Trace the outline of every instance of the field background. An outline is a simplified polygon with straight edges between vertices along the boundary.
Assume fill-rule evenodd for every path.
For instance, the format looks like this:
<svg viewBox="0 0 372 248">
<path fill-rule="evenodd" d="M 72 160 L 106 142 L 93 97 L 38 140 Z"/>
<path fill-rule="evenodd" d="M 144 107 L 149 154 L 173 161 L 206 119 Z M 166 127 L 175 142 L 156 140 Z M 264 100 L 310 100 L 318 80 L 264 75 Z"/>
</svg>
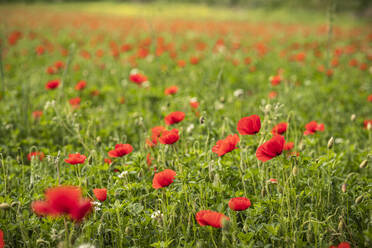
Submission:
<svg viewBox="0 0 372 248">
<path fill-rule="evenodd" d="M 43 2 L 11 3 L 0 4 L 1 69 L 0 134 L 0 202 L 5 204 L 0 210 L 0 229 L 4 231 L 4 240 L 8 247 L 63 247 L 89 244 L 98 247 L 328 247 L 347 240 L 353 247 L 372 247 L 371 194 L 371 160 L 372 132 L 364 126 L 364 121 L 372 118 L 372 103 L 366 99 L 372 93 L 371 56 L 372 29 L 369 15 L 370 1 L 266 1 L 204 1 L 181 3 L 175 1 L 133 2 Z M 43 199 L 45 189 L 59 184 L 81 186 L 84 196 L 94 198 L 92 188 L 108 188 L 108 198 L 81 223 L 64 222 L 63 218 L 40 218 L 29 208 L 33 201 Z M 289 156 L 289 151 L 266 163 L 259 163 L 255 155 L 258 145 L 269 139 L 273 125 L 285 121 L 290 124 L 284 138 L 295 143 L 294 151 L 300 156 Z M 261 132 L 254 136 L 242 136 L 237 150 L 218 158 L 211 150 L 216 141 L 237 132 L 236 125 L 241 117 L 258 114 L 263 122 Z M 175 145 L 149 148 L 145 142 L 154 126 L 164 125 L 163 117 L 173 111 L 186 112 L 186 120 L 174 126 L 180 130 L 181 138 Z M 203 208 L 218 211 L 230 217 L 231 224 L 221 229 L 198 225 L 194 215 Z M 170 168 L 177 172 L 177 177 L 169 187 L 158 190 L 151 188 L 155 166 L 159 171 Z M 130 143 L 134 148 L 134 152 L 121 159 L 114 159 L 111 165 L 103 162 L 108 153 L 117 143 Z M 244 212 L 235 212 L 228 208 L 229 198 L 246 195 L 253 205 Z M 149 78 L 150 86 L 141 88 L 128 80 L 134 67 Z M 325 131 L 304 137 L 305 125 L 312 120 L 325 124 Z M 83 165 L 72 166 L 64 162 L 68 154 L 79 152 L 89 157 Z M 56 78 L 63 80 L 62 87 L 54 91 L 45 91 L 45 83 Z M 57 61 L 64 61 L 65 69 L 52 75 L 45 71 Z M 47 156 L 42 160 L 27 160 L 27 153 L 40 150 Z M 23 35 L 16 45 L 9 45 L 7 38 L 17 30 Z M 175 84 L 180 88 L 176 95 L 165 96 L 164 89 Z M 131 44 L 133 50 L 115 55 L 115 47 Z M 284 78 L 279 86 L 271 86 L 269 78 L 278 74 Z M 73 87 L 79 80 L 86 80 L 88 87 L 78 93 Z M 200 104 L 196 114 L 189 106 L 189 100 L 195 96 Z M 79 108 L 72 108 L 68 100 L 77 96 L 82 99 Z M 149 55 L 142 58 L 136 53 L 142 48 L 148 49 Z M 36 110 L 43 110 L 43 117 L 34 119 L 32 114 Z M 150 168 L 145 161 L 149 152 L 154 159 Z M 36 53 L 38 46 L 43 46 L 46 50 L 41 56 Z M 192 56 L 201 59 L 195 66 L 189 62 Z M 215 50 L 217 41 L 223 39 L 223 48 Z M 331 148 L 326 147 L 331 136 L 335 141 Z M 358 167 L 366 159 L 370 163 L 364 168 Z M 278 179 L 278 184 L 267 183 L 270 178 Z M 164 215 L 159 218 L 152 217 L 158 210 Z M 187 62 L 185 67 L 178 66 L 179 59 Z M 275 98 L 267 97 L 273 90 L 278 94 Z M 159 46 L 172 47 L 160 53 Z M 352 59 L 357 60 L 357 67 L 349 64 Z M 101 49 L 104 56 L 95 55 Z M 99 90 L 97 97 L 90 93 Z"/>
</svg>

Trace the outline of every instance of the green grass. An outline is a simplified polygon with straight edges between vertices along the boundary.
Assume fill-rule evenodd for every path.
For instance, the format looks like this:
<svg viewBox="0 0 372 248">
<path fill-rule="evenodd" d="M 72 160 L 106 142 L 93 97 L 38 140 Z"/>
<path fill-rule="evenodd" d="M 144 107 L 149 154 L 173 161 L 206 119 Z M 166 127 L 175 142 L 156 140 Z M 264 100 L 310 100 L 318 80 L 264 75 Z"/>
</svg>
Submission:
<svg viewBox="0 0 372 248">
<path fill-rule="evenodd" d="M 336 33 L 332 35 L 331 46 L 328 51 L 328 32 L 318 32 L 328 21 L 325 13 L 251 10 L 235 10 L 192 5 L 175 6 L 101 3 L 84 4 L 32 5 L 0 5 L 3 55 L 1 62 L 3 70 L 0 107 L 0 202 L 10 205 L 0 209 L 0 229 L 4 231 L 4 241 L 10 247 L 67 247 L 65 240 L 73 247 L 86 243 L 101 247 L 326 247 L 347 241 L 354 247 L 370 247 L 372 243 L 371 214 L 371 162 L 372 132 L 363 127 L 363 121 L 371 118 L 371 104 L 366 98 L 372 93 L 371 74 L 371 61 L 368 57 L 370 27 L 348 16 L 335 16 Z M 33 201 L 43 199 L 45 190 L 59 184 L 81 186 L 84 196 L 94 198 L 92 188 L 108 188 L 107 200 L 80 223 L 64 222 L 63 218 L 39 217 L 29 208 Z M 258 162 L 255 155 L 258 145 L 271 138 L 272 126 L 283 121 L 290 123 L 284 139 L 294 142 L 298 157 L 283 154 L 265 163 Z M 254 114 L 261 116 L 262 128 L 257 135 L 240 136 L 239 148 L 220 158 L 211 150 L 217 141 L 237 132 L 236 126 L 239 119 Z M 172 111 L 186 112 L 186 119 L 174 126 L 180 130 L 180 139 L 172 146 L 160 145 L 149 149 L 144 141 L 151 136 L 151 127 L 165 125 L 163 118 Z M 204 208 L 220 212 L 231 218 L 229 224 L 221 229 L 198 225 L 194 215 Z M 176 180 L 168 187 L 156 190 L 151 187 L 155 167 L 160 171 L 169 168 L 177 172 Z M 322 64 L 327 69 L 336 48 L 345 48 L 355 45 L 355 52 L 341 55 L 331 78 L 317 70 Z M 103 161 L 117 143 L 130 143 L 134 148 L 132 153 L 107 165 Z M 130 58 L 148 36 L 154 39 L 148 47 L 151 55 L 144 59 L 137 59 L 137 66 L 130 64 Z M 228 200 L 240 196 L 247 196 L 253 205 L 245 211 L 235 212 L 228 208 Z M 150 80 L 150 87 L 139 87 L 129 81 L 130 72 L 135 66 Z M 167 51 L 160 56 L 155 55 L 158 37 L 163 37 L 166 44 L 172 43 L 178 59 L 172 59 Z M 115 58 L 111 55 L 110 44 L 113 40 L 118 46 L 128 42 L 135 48 Z M 304 137 L 305 125 L 312 120 L 325 124 L 325 131 Z M 88 156 L 83 165 L 70 165 L 64 162 L 68 154 L 78 152 Z M 45 70 L 59 60 L 66 64 L 65 70 L 49 76 Z M 45 82 L 57 78 L 63 81 L 63 86 L 53 91 L 45 90 Z M 7 39 L 14 30 L 20 30 L 24 37 L 11 47 Z M 42 161 L 26 159 L 30 151 L 43 151 L 47 157 Z M 273 87 L 268 79 L 282 68 L 282 84 Z M 219 38 L 224 38 L 226 46 L 222 53 L 213 52 L 214 45 Z M 164 88 L 176 84 L 180 89 L 175 96 L 164 96 Z M 198 116 L 190 109 L 189 100 L 195 96 L 200 103 Z M 54 49 L 38 56 L 34 50 L 41 44 L 47 48 L 50 42 Z M 349 61 L 353 58 L 368 65 L 366 70 L 350 66 Z M 288 58 L 301 52 L 307 53 L 305 62 L 295 62 Z M 67 100 L 79 96 L 82 100 L 79 108 L 73 109 Z M 80 79 L 87 81 L 87 88 L 79 92 L 73 88 Z M 260 57 L 256 47 L 263 42 L 268 49 L 267 54 Z M 43 110 L 43 116 L 37 121 L 31 116 L 34 110 Z M 188 60 L 193 56 L 201 57 L 199 64 L 191 65 Z M 201 41 L 207 46 L 204 52 L 194 49 Z M 82 49 L 91 53 L 91 60 L 80 56 Z M 154 159 L 152 166 L 145 164 L 148 152 Z M 176 66 L 180 58 L 188 64 L 183 68 Z M 270 91 L 279 93 L 276 99 L 267 98 Z M 100 48 L 106 53 L 101 59 L 95 55 Z M 336 138 L 333 147 L 327 148 L 330 137 Z M 156 210 L 164 215 L 160 218 L 150 217 Z M 69 50 L 69 56 L 61 56 L 60 48 Z M 363 160 L 370 160 L 365 168 L 358 167 Z M 270 178 L 278 179 L 278 184 L 267 184 Z M 91 96 L 90 91 L 98 89 L 100 96 Z M 243 63 L 247 56 L 253 61 L 249 66 Z M 233 95 L 238 88 L 244 90 L 241 96 Z M 240 42 L 240 49 L 232 49 L 234 42 Z M 322 57 L 315 57 L 314 51 L 321 51 Z M 113 169 L 128 172 L 122 176 Z M 30 31 L 36 34 L 34 39 L 29 39 Z M 345 193 L 341 190 L 342 184 L 347 184 Z M 232 58 L 240 62 L 237 66 L 232 63 Z M 125 104 L 119 103 L 124 96 Z"/>
</svg>

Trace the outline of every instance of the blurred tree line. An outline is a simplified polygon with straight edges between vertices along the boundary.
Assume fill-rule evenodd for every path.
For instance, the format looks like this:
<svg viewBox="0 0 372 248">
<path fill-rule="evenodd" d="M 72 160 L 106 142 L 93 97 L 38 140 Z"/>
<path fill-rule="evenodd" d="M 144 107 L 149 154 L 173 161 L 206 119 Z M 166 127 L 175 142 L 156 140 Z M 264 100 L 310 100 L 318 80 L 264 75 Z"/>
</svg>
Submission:
<svg viewBox="0 0 372 248">
<path fill-rule="evenodd" d="M 49 2 L 49 3 L 56 2 L 93 2 L 105 1 L 118 2 L 146 3 L 153 3 L 157 2 L 168 3 L 199 3 L 208 5 L 237 6 L 242 6 L 257 8 L 279 8 L 283 7 L 288 8 L 295 8 L 318 9 L 323 9 L 328 6 L 330 1 L 334 1 L 336 4 L 336 11 L 340 12 L 345 11 L 354 11 L 360 13 L 366 13 L 371 15 L 372 10 L 372 0 L 77 0 L 79 1 L 73 0 L 0 0 L 0 3 L 17 3 L 15 2 L 24 3 Z"/>
</svg>

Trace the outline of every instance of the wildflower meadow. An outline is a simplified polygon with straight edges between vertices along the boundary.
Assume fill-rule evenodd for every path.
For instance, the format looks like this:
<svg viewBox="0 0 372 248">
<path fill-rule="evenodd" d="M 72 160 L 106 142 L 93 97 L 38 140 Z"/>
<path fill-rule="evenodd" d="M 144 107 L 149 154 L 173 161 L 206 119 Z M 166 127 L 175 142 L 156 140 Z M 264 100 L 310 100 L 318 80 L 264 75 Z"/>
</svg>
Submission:
<svg viewBox="0 0 372 248">
<path fill-rule="evenodd" d="M 190 4 L 153 4 L 105 2 L 73 3 L 1 4 L 0 10 L 0 248 L 23 247 L 95 248 L 102 247 L 188 247 L 193 248 L 294 247 L 372 247 L 371 189 L 372 107 L 372 24 L 365 18 L 337 12 L 337 1 L 326 1 L 324 7 L 316 11 L 306 10 L 274 9 L 264 10 Z"/>
</svg>

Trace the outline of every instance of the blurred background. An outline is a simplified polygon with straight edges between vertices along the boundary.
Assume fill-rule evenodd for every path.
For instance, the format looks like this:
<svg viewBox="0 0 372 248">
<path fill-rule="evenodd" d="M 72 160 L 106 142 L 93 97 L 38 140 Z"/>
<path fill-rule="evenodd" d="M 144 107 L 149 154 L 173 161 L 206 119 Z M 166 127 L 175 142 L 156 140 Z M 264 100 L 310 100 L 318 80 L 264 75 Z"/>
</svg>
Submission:
<svg viewBox="0 0 372 248">
<path fill-rule="evenodd" d="M 199 4 L 221 6 L 259 8 L 266 8 L 270 9 L 274 8 L 315 9 L 313 10 L 324 9 L 324 6 L 334 2 L 336 12 L 352 12 L 356 15 L 371 17 L 372 18 L 372 0 L 113 0 L 109 1 L 105 0 L 81 0 L 77 1 L 73 0 L 0 0 L 0 3 L 23 3 L 32 4 L 41 2 L 54 3 L 61 3 L 66 2 L 70 3 L 77 2 L 105 2 L 128 3 L 160 3 L 175 4 L 179 3 L 186 4 L 184 3 Z"/>
</svg>

